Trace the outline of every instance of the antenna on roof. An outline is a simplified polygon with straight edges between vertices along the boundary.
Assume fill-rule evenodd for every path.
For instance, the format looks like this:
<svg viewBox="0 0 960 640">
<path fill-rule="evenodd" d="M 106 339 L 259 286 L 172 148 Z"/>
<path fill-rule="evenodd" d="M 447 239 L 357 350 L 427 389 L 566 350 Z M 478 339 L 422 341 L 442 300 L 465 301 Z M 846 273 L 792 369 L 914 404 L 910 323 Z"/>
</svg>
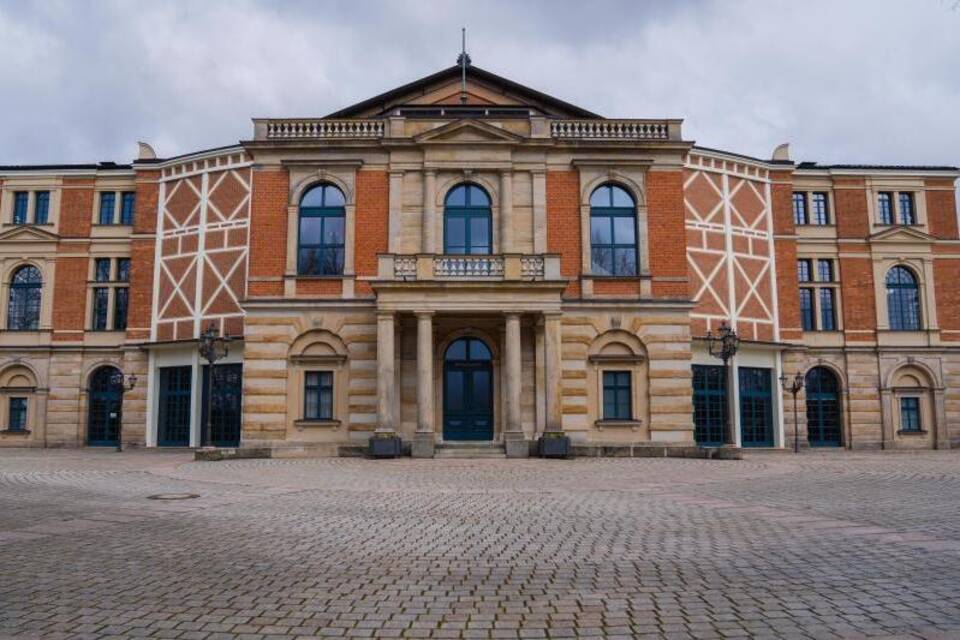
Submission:
<svg viewBox="0 0 960 640">
<path fill-rule="evenodd" d="M 465 26 L 462 29 L 462 50 L 457 59 L 457 63 L 461 68 L 461 92 L 460 99 L 461 103 L 467 103 L 466 78 L 466 73 L 467 67 L 471 64 L 471 60 L 466 51 L 465 42 Z"/>
</svg>

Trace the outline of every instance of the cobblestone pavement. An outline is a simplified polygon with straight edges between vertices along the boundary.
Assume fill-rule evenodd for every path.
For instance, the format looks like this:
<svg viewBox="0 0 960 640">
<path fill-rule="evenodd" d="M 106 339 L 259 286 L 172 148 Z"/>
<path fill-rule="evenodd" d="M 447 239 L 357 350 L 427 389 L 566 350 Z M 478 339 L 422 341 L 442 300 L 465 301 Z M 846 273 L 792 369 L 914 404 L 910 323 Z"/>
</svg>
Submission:
<svg viewBox="0 0 960 640">
<path fill-rule="evenodd" d="M 960 638 L 960 452 L 885 454 L 755 454 L 740 462 L 659 459 L 372 461 L 353 459 L 267 460 L 197 463 L 184 453 L 0 450 L 0 638 L 177 638 L 181 639 L 335 637 L 488 638 L 620 637 L 625 638 Z M 146 499 L 157 493 L 194 493 L 199 498 L 175 501 Z"/>
</svg>

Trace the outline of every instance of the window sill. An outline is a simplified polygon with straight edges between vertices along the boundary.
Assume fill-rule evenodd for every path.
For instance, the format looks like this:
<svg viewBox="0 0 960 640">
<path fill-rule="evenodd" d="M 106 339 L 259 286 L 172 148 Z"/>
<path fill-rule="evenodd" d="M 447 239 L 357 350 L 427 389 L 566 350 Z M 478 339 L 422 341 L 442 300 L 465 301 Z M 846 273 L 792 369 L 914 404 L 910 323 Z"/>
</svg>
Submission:
<svg viewBox="0 0 960 640">
<path fill-rule="evenodd" d="M 0 435 L 26 436 L 32 435 L 32 431 L 28 429 L 2 429 L 0 431 Z"/>
<path fill-rule="evenodd" d="M 128 229 L 132 230 L 133 226 L 132 224 L 108 223 L 102 223 L 96 222 L 92 223 L 92 227 L 97 228 L 117 228 Z"/>
<path fill-rule="evenodd" d="M 338 430 L 341 425 L 341 421 L 332 419 L 302 419 L 294 421 L 294 425 L 299 429 L 311 428 L 324 428 L 334 430 Z"/>
<path fill-rule="evenodd" d="M 648 273 L 646 274 L 641 273 L 636 275 L 612 275 L 590 274 L 582 274 L 583 279 L 584 278 L 595 280 L 614 281 L 639 281 L 652 278 L 652 275 Z"/>
<path fill-rule="evenodd" d="M 618 419 L 614 420 L 603 419 L 594 421 L 595 426 L 598 430 L 602 430 L 606 428 L 629 428 L 635 431 L 639 429 L 643 424 L 643 422 L 639 420 L 622 420 Z"/>
<path fill-rule="evenodd" d="M 351 277 L 344 274 L 334 275 L 307 275 L 293 274 L 289 276 L 298 280 L 340 280 L 349 277 Z"/>
<path fill-rule="evenodd" d="M 923 436 L 928 435 L 929 432 L 926 430 L 898 430 L 896 435 L 907 436 Z"/>
<path fill-rule="evenodd" d="M 2 223 L 4 227 L 54 227 L 54 224 L 50 222 L 42 223 L 37 223 L 27 222 L 21 223 L 11 222 Z"/>
</svg>

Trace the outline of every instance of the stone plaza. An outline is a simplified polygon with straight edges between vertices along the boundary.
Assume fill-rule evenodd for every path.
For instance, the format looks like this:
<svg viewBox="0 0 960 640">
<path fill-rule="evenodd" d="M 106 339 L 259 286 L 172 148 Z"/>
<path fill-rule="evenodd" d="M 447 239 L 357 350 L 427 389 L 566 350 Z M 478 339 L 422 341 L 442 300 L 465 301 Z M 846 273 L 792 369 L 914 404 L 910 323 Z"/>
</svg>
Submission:
<svg viewBox="0 0 960 640">
<path fill-rule="evenodd" d="M 849 452 L 751 453 L 742 462 L 669 459 L 486 460 L 370 460 L 341 458 L 196 462 L 185 451 L 9 450 L 0 451 L 0 638 L 83 638 L 272 639 L 306 637 L 437 638 L 960 638 L 960 467 L 955 452 L 853 453 Z"/>
</svg>

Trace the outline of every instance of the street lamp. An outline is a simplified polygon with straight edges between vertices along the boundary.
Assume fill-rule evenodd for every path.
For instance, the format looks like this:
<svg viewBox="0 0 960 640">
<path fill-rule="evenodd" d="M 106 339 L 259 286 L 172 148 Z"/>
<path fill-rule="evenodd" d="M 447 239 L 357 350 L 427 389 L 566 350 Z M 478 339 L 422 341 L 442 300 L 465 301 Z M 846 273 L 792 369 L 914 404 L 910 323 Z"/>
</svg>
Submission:
<svg viewBox="0 0 960 640">
<path fill-rule="evenodd" d="M 722 360 L 726 371 L 726 393 L 728 406 L 727 417 L 727 423 L 724 435 L 724 446 L 735 446 L 734 426 L 735 420 L 733 384 L 733 374 L 732 359 L 737 352 L 739 345 L 739 339 L 735 331 L 728 325 L 726 321 L 722 321 L 715 335 L 709 330 L 706 335 L 710 355 Z"/>
<path fill-rule="evenodd" d="M 131 372 L 125 382 L 123 373 L 115 369 L 110 378 L 110 386 L 121 393 L 121 404 L 122 402 L 122 394 L 126 391 L 132 391 L 136 384 L 138 379 L 136 375 Z M 117 423 L 117 441 L 116 452 L 122 452 L 122 417 Z"/>
<path fill-rule="evenodd" d="M 201 334 L 199 341 L 199 353 L 208 362 L 207 399 L 207 407 L 205 419 L 206 425 L 205 431 L 206 439 L 206 446 L 213 446 L 212 421 L 213 391 L 214 366 L 216 362 L 227 357 L 229 353 L 229 343 L 231 338 L 220 335 L 212 322 Z"/>
<path fill-rule="evenodd" d="M 793 396 L 794 408 L 794 449 L 795 453 L 799 453 L 798 409 L 797 398 L 799 391 L 803 388 L 805 383 L 803 375 L 798 371 L 795 375 L 792 381 L 788 382 L 786 374 L 782 373 L 779 380 L 783 389 L 790 392 Z"/>
</svg>

